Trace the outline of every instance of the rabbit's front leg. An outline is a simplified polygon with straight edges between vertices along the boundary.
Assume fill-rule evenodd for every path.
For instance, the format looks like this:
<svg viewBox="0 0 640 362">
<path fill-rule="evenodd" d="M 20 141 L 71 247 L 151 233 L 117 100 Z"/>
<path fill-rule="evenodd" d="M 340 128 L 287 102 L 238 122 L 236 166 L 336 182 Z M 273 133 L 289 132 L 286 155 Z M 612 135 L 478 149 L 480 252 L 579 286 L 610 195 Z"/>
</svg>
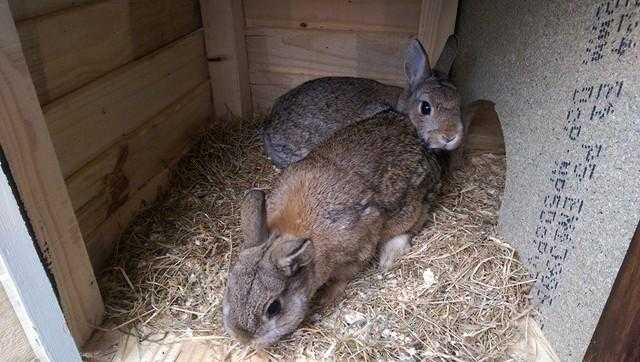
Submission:
<svg viewBox="0 0 640 362">
<path fill-rule="evenodd" d="M 412 235 L 408 234 L 402 234 L 396 236 L 385 242 L 380 250 L 379 263 L 380 269 L 384 272 L 388 271 L 393 265 L 395 260 L 407 252 L 411 246 L 410 240 L 411 242 Z"/>
<path fill-rule="evenodd" d="M 343 294 L 346 287 L 348 283 L 348 279 L 332 279 L 323 285 L 323 287 L 318 291 L 317 302 L 318 306 L 322 308 L 331 306 L 335 303 L 338 298 Z"/>
</svg>

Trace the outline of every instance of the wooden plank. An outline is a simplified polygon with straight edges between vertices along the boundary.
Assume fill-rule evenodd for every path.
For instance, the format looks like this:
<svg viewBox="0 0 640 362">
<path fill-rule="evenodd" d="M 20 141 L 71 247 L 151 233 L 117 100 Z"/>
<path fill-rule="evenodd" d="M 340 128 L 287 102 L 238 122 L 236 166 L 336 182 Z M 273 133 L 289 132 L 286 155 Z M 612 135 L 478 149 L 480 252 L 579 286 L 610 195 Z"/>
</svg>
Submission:
<svg viewBox="0 0 640 362">
<path fill-rule="evenodd" d="M 3 287 L 0 287 L 0 323 L 3 327 L 0 331 L 0 355 L 7 361 L 34 361 L 36 357 L 28 339 L 13 308 Z M 2 273 L 0 273 L 0 279 L 3 278 Z"/>
<path fill-rule="evenodd" d="M 104 309 L 102 300 L 69 197 L 54 149 L 21 48 L 17 32 L 6 0 L 0 0 L 0 144 L 5 154 L 40 250 L 55 280 L 61 306 L 76 343 L 81 344 L 89 337 L 95 326 L 100 324 Z"/>
<path fill-rule="evenodd" d="M 67 181 L 69 191 L 83 235 L 87 236 L 92 232 L 120 207 L 147 182 L 181 155 L 196 133 L 202 129 L 211 115 L 210 88 L 208 81 L 205 81 L 130 134 L 126 135 L 109 149 L 71 176 Z"/>
<path fill-rule="evenodd" d="M 190 90 L 208 78 L 202 31 L 196 31 L 188 36 L 152 54 L 125 66 L 94 82 L 56 101 L 45 107 L 46 118 L 63 173 L 67 177 L 114 144 L 120 138 L 132 131 Z"/>
<path fill-rule="evenodd" d="M 454 33 L 456 20 L 457 16 L 458 0 L 423 0 L 420 12 L 420 20 L 418 36 L 428 54 L 432 66 L 435 65 L 443 49 L 447 39 L 450 35 Z"/>
<path fill-rule="evenodd" d="M 113 253 L 114 243 L 135 215 L 147 204 L 153 201 L 165 190 L 170 178 L 170 169 L 172 165 L 170 164 L 167 168 L 147 182 L 134 193 L 130 195 L 124 203 L 106 220 L 93 231 L 86 236 L 88 250 L 90 259 L 96 270 L 102 270 L 108 259 Z"/>
<path fill-rule="evenodd" d="M 407 34 L 366 32 L 303 30 L 253 28 L 247 30 L 247 44 L 251 75 L 262 71 L 314 75 L 324 74 L 361 76 L 379 80 L 405 83 L 403 67 L 405 49 L 411 36 Z M 252 77 L 251 83 L 255 83 Z"/>
<path fill-rule="evenodd" d="M 219 118 L 229 118 L 228 112 L 237 115 L 247 116 L 252 114 L 252 108 L 248 77 L 247 53 L 245 48 L 244 15 L 241 1 L 233 0 L 201 0 L 201 8 L 206 36 L 206 45 L 215 114 Z"/>
<path fill-rule="evenodd" d="M 23 336 L 28 340 L 36 356 L 43 361 L 80 361 L 79 352 L 67 326 L 50 281 L 43 266 L 28 228 L 28 220 L 25 220 L 17 198 L 17 191 L 10 186 L 12 179 L 4 159 L 0 154 L 0 241 L 0 281 L 24 332 Z M 12 350 L 18 349 L 19 345 L 9 345 Z M 8 354 L 3 354 L 1 358 L 8 361 Z M 3 323 L 3 329 L 8 329 L 9 325 Z"/>
<path fill-rule="evenodd" d="M 117 190 L 117 179 L 126 179 L 126 185 L 125 192 L 117 192 L 118 195 L 126 194 L 128 189 L 135 189 L 161 170 L 186 146 L 190 136 L 205 124 L 207 119 L 211 116 L 210 90 L 208 80 L 198 85 L 138 128 L 122 137 L 112 146 L 72 175 L 66 180 L 74 210 L 78 210 L 97 196 Z M 114 195 L 114 199 L 121 198 Z"/>
<path fill-rule="evenodd" d="M 640 234 L 640 222 L 637 227 L 622 265 L 619 271 L 602 314 L 584 358 L 585 361 L 640 361 L 640 355 Z"/>
<path fill-rule="evenodd" d="M 305 80 L 326 76 L 357 76 L 375 79 L 382 82 L 401 86 L 406 83 L 403 70 L 404 52 L 411 35 L 402 33 L 357 32 L 351 31 L 299 30 L 262 28 L 252 28 L 247 30 L 247 44 L 250 72 L 250 82 L 256 107 L 261 110 L 270 107 L 272 100 L 289 89 Z"/>
<path fill-rule="evenodd" d="M 267 112 L 277 98 L 293 88 L 308 80 L 323 76 L 324 74 L 301 74 L 285 73 L 273 72 L 259 71 L 250 73 L 250 77 L 252 81 L 251 88 L 252 101 L 254 105 L 254 109 L 258 112 Z"/>
<path fill-rule="evenodd" d="M 46 104 L 129 62 L 153 51 L 201 27 L 201 21 L 197 0 L 111 0 L 109 1 L 97 1 L 85 6 L 73 7 L 69 9 L 18 23 L 18 28 L 24 51 L 41 104 Z"/>
<path fill-rule="evenodd" d="M 96 0 L 9 0 L 9 4 L 15 20 L 17 22 L 30 18 L 54 12 L 95 1 Z"/>
<path fill-rule="evenodd" d="M 420 14 L 421 0 L 356 0 L 352 1 L 336 0 L 245 0 L 244 5 L 247 27 L 272 27 L 302 29 L 321 29 L 362 31 L 403 32 L 413 34 L 417 33 Z"/>
</svg>

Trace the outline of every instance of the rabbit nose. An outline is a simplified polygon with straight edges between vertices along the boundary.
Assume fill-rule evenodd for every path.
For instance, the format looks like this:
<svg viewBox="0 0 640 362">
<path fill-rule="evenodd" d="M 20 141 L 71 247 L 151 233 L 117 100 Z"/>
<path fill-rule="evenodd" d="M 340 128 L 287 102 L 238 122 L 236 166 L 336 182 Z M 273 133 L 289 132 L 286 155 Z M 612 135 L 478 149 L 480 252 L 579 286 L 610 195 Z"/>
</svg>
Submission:
<svg viewBox="0 0 640 362">
<path fill-rule="evenodd" d="M 252 340 L 252 334 L 248 331 L 245 329 L 241 327 L 236 327 L 235 329 L 234 327 L 235 336 L 234 336 L 241 344 L 246 345 L 250 344 Z"/>
<path fill-rule="evenodd" d="M 445 143 L 450 143 L 456 139 L 458 137 L 455 135 L 450 135 L 448 136 L 446 135 L 443 137 L 445 141 Z"/>
</svg>

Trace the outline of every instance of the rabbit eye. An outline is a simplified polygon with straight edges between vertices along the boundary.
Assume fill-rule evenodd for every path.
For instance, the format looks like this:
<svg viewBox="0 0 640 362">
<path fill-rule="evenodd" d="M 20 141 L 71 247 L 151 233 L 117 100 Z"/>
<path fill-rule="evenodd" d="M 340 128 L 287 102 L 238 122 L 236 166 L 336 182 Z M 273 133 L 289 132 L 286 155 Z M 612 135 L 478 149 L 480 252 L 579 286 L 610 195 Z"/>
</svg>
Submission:
<svg viewBox="0 0 640 362">
<path fill-rule="evenodd" d="M 280 313 L 281 309 L 281 304 L 278 300 L 274 300 L 268 307 L 266 313 L 268 318 L 270 319 L 274 317 Z"/>
<path fill-rule="evenodd" d="M 419 107 L 420 113 L 423 115 L 430 115 L 432 110 L 432 107 L 430 103 L 425 101 L 421 101 Z"/>
</svg>

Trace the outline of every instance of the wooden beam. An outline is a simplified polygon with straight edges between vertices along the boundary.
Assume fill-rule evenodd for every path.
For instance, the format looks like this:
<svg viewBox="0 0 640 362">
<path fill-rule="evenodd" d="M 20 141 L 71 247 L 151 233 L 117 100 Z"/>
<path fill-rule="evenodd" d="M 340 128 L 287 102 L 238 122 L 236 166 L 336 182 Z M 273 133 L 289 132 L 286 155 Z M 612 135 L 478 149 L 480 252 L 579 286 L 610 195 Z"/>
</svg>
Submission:
<svg viewBox="0 0 640 362">
<path fill-rule="evenodd" d="M 72 334 L 77 344 L 82 344 L 102 320 L 104 308 L 96 280 L 92 269 L 59 165 L 26 63 L 7 0 L 0 0 L 0 146 L 3 150 L 39 247 L 45 261 L 54 278 L 61 306 Z"/>
<path fill-rule="evenodd" d="M 242 1 L 236 0 L 200 0 L 201 10 L 205 32 L 205 40 L 215 114 L 217 118 L 229 118 L 229 112 L 235 115 L 246 116 L 253 114 L 249 84 L 247 56 L 244 31 L 245 25 Z"/>
<path fill-rule="evenodd" d="M 5 174 L 6 168 L 5 162 L 0 154 L 0 241 L 0 280 L 17 318 L 32 349 L 38 359 L 42 361 L 80 361 L 80 355 L 68 328 L 52 287 L 34 244 L 27 225 L 28 220 L 24 220 L 15 191 L 10 185 L 11 179 L 10 175 Z M 8 356 L 4 355 L 0 359 L 7 360 Z M 3 328 L 9 328 L 3 324 Z"/>
<path fill-rule="evenodd" d="M 604 309 L 584 358 L 585 361 L 640 361 L 640 222 L 637 227 L 622 265 L 619 271 Z"/>
<path fill-rule="evenodd" d="M 457 14 L 458 0 L 423 0 L 422 2 L 418 36 L 428 54 L 431 66 L 435 65 L 443 49 L 447 39 L 450 35 L 454 33 Z"/>
</svg>

